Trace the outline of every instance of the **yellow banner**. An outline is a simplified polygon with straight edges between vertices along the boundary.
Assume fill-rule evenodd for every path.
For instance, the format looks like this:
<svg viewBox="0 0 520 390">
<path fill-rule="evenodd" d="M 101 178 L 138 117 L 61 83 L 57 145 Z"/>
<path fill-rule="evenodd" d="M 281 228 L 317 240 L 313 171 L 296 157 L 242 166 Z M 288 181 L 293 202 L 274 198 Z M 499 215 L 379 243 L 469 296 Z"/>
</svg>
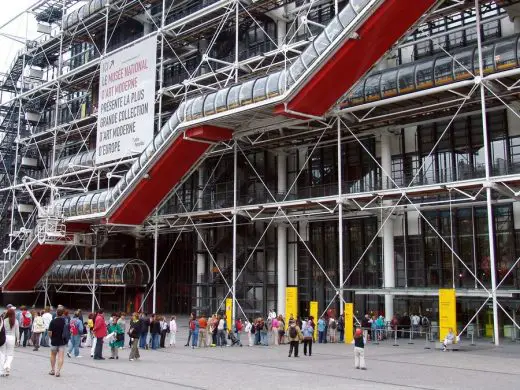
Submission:
<svg viewBox="0 0 520 390">
<path fill-rule="evenodd" d="M 314 340 L 317 340 L 318 335 L 317 322 L 319 318 L 318 317 L 318 302 L 316 301 L 311 301 L 309 305 L 309 315 L 313 317 L 314 327 Z"/>
<path fill-rule="evenodd" d="M 354 314 L 353 307 L 353 303 L 345 303 L 344 308 L 344 340 L 346 344 L 350 344 L 353 340 L 353 336 L 354 332 L 353 327 Z"/>
<path fill-rule="evenodd" d="M 286 311 L 285 315 L 286 325 L 286 329 L 287 329 L 291 315 L 295 321 L 298 315 L 298 291 L 297 287 L 286 287 Z"/>
<path fill-rule="evenodd" d="M 226 301 L 226 321 L 228 329 L 228 330 L 232 330 L 232 298 L 227 298 Z"/>
<path fill-rule="evenodd" d="M 439 337 L 440 341 L 442 342 L 448 333 L 450 328 L 452 329 L 454 335 L 457 335 L 456 310 L 456 300 L 455 289 L 439 289 Z"/>
</svg>

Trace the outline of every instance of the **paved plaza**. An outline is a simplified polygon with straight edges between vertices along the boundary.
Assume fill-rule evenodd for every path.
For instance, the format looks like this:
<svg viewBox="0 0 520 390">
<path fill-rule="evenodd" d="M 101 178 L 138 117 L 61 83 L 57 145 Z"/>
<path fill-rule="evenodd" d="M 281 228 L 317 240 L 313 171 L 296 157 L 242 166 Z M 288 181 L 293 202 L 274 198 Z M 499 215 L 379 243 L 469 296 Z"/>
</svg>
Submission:
<svg viewBox="0 0 520 390">
<path fill-rule="evenodd" d="M 477 346 L 464 345 L 461 351 L 443 352 L 433 349 L 426 349 L 424 340 L 418 340 L 411 346 L 407 340 L 400 340 L 400 346 L 393 346 L 393 341 L 385 341 L 378 345 L 369 345 L 366 350 L 368 371 L 355 370 L 353 366 L 353 349 L 350 345 L 332 344 L 315 344 L 312 358 L 304 355 L 300 347 L 300 358 L 287 358 L 288 346 L 208 348 L 194 349 L 184 347 L 188 330 L 184 327 L 179 330 L 177 348 L 141 352 L 141 361 L 128 362 L 129 348 L 120 351 L 120 360 L 95 361 L 88 357 L 89 348 L 81 349 L 82 359 L 66 359 L 61 378 L 55 378 L 48 375 L 49 368 L 48 349 L 43 347 L 37 352 L 33 352 L 31 347 L 16 349 L 11 376 L 7 378 L 0 378 L 0 388 L 35 389 L 64 388 L 83 389 L 117 388 L 122 389 L 285 389 L 325 389 L 330 388 L 349 389 L 513 389 L 518 388 L 520 381 L 520 344 L 505 340 L 503 346 L 496 348 L 486 340 L 477 341 Z M 109 350 L 105 347 L 104 356 L 109 357 Z"/>
</svg>

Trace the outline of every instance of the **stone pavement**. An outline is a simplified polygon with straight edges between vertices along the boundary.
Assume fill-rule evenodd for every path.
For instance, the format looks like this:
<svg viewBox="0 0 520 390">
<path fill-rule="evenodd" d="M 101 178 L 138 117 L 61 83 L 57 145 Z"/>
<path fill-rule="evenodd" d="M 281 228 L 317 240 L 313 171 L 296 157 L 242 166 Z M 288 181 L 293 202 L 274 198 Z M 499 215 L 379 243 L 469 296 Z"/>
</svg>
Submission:
<svg viewBox="0 0 520 390">
<path fill-rule="evenodd" d="M 42 348 L 36 353 L 29 347 L 16 349 L 11 376 L 7 378 L 0 378 L 0 388 L 35 389 L 104 389 L 109 387 L 120 389 L 262 389 L 321 389 L 332 388 L 347 389 L 487 389 L 491 388 L 510 389 L 520 388 L 520 344 L 504 341 L 504 347 L 495 348 L 487 341 L 480 341 L 473 347 L 466 344 L 463 350 L 443 353 L 434 349 L 424 349 L 424 340 L 410 346 L 404 339 L 398 347 L 392 347 L 393 341 L 367 346 L 366 355 L 368 370 L 364 371 L 353 369 L 353 346 L 336 344 L 315 344 L 312 358 L 304 355 L 300 345 L 300 358 L 287 358 L 288 346 L 211 348 L 193 349 L 183 346 L 186 340 L 187 330 L 184 325 L 178 333 L 177 347 L 153 351 L 141 351 L 141 361 L 128 362 L 129 349 L 120 350 L 120 360 L 94 361 L 88 357 L 89 348 L 80 349 L 84 357 L 80 359 L 66 359 L 61 378 L 55 378 L 48 375 L 49 368 L 48 349 Z M 104 356 L 109 357 L 109 350 L 105 347 Z"/>
</svg>

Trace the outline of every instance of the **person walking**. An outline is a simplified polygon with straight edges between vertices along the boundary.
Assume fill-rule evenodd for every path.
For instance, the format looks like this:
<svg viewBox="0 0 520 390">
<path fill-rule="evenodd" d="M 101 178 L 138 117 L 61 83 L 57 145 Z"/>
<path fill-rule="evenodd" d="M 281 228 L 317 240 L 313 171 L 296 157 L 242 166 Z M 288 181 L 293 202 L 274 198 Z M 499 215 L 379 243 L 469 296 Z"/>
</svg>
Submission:
<svg viewBox="0 0 520 390">
<path fill-rule="evenodd" d="M 177 331 L 176 316 L 172 316 L 169 326 L 170 328 L 170 333 L 169 346 L 172 347 L 172 346 L 175 347 L 176 345 L 176 335 Z"/>
<path fill-rule="evenodd" d="M 358 327 L 355 332 L 354 339 L 352 342 L 354 345 L 354 358 L 355 368 L 358 369 L 366 370 L 365 357 L 365 350 L 366 340 L 363 335 L 363 331 Z"/>
<path fill-rule="evenodd" d="M 41 312 L 36 312 L 36 314 L 33 321 L 32 330 L 32 337 L 33 351 L 38 351 L 40 346 L 40 339 L 45 331 L 46 330 L 44 321 L 42 315 L 41 317 Z"/>
<path fill-rule="evenodd" d="M 3 328 L 5 332 L 6 338 L 4 345 L 0 347 L 0 377 L 10 376 L 11 367 L 14 357 L 14 349 L 20 338 L 20 327 L 16 318 L 15 308 L 11 307 L 7 311 L 0 319 L 0 330 Z"/>
<path fill-rule="evenodd" d="M 67 323 L 64 317 L 64 312 L 63 308 L 59 308 L 56 313 L 56 317 L 50 323 L 48 332 L 50 337 L 51 351 L 50 357 L 51 371 L 48 373 L 56 377 L 60 377 L 64 361 L 64 355 L 66 346 L 68 343 L 68 335 L 69 333 L 66 329 Z"/>
<path fill-rule="evenodd" d="M 289 339 L 290 345 L 289 353 L 288 357 L 292 357 L 291 356 L 294 350 L 294 357 L 298 357 L 299 343 L 302 339 L 302 333 L 295 320 L 291 320 L 289 323 L 289 326 L 287 331 Z"/>
<path fill-rule="evenodd" d="M 96 317 L 94 323 L 94 327 L 93 332 L 96 339 L 96 343 L 94 355 L 94 360 L 104 360 L 106 359 L 102 356 L 104 339 L 107 335 L 107 327 L 104 318 L 104 313 L 103 309 L 99 309 Z"/>
<path fill-rule="evenodd" d="M 124 330 L 121 326 L 119 320 L 118 322 L 119 316 L 115 315 L 111 324 L 108 329 L 108 334 L 113 334 L 113 337 L 109 344 L 111 351 L 111 357 L 108 359 L 118 359 L 118 353 L 119 349 L 123 347 L 124 343 Z"/>
<path fill-rule="evenodd" d="M 307 356 L 307 350 L 308 352 L 308 356 L 312 356 L 312 348 L 314 333 L 314 325 L 311 319 L 308 319 L 305 323 L 302 330 L 304 347 L 304 355 Z"/>
<path fill-rule="evenodd" d="M 79 351 L 79 347 L 81 343 L 81 337 L 83 333 L 83 323 L 79 317 L 79 313 L 77 311 L 69 322 L 70 338 L 70 346 L 67 355 L 70 359 L 72 352 L 76 358 L 80 358 Z"/>
<path fill-rule="evenodd" d="M 130 362 L 140 358 L 139 347 L 139 338 L 140 334 L 139 334 L 141 327 L 138 313 L 133 313 L 128 334 L 130 338 L 131 348 L 129 358 Z"/>
</svg>

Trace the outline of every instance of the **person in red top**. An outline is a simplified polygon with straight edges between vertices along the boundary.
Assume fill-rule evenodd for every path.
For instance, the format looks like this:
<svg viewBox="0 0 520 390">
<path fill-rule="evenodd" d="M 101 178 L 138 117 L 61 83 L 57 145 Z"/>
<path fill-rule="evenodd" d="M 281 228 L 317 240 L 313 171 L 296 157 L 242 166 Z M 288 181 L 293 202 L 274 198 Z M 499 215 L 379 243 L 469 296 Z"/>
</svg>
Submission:
<svg viewBox="0 0 520 390">
<path fill-rule="evenodd" d="M 208 345 L 207 333 L 206 329 L 208 326 L 208 321 L 204 315 L 204 314 L 200 316 L 199 321 L 199 341 L 198 346 L 201 347 L 203 343 L 206 348 Z"/>
<path fill-rule="evenodd" d="M 105 322 L 103 313 L 104 313 L 103 309 L 99 309 L 95 318 L 93 332 L 96 339 L 96 345 L 94 355 L 94 360 L 105 360 L 102 356 L 103 344 L 103 340 L 107 335 L 107 327 Z"/>
</svg>

